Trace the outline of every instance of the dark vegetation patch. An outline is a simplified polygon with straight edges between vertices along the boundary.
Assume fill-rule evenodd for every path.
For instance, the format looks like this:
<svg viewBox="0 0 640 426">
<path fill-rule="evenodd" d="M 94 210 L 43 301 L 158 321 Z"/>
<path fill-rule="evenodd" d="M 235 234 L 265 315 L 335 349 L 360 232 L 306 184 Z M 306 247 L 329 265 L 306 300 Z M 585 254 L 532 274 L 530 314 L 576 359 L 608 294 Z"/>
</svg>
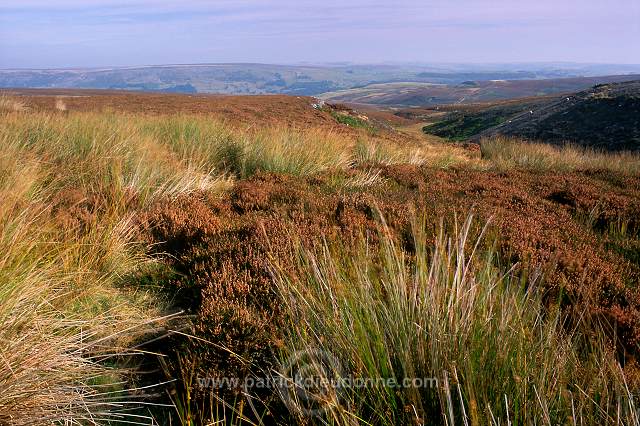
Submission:
<svg viewBox="0 0 640 426">
<path fill-rule="evenodd" d="M 585 146 L 609 151 L 640 150 L 640 81 L 600 85 L 592 89 L 551 102 L 535 110 L 533 114 L 524 114 L 487 132 L 483 136 L 499 134 L 558 144 L 562 144 L 568 141 Z"/>
<path fill-rule="evenodd" d="M 496 105 L 478 108 L 461 106 L 444 117 L 441 121 L 423 128 L 423 132 L 454 140 L 462 140 L 499 135 L 511 136 L 528 140 L 560 144 L 571 142 L 584 146 L 609 151 L 640 150 L 640 82 L 599 85 L 591 89 L 576 94 L 554 98 L 542 98 L 508 102 Z M 446 110 L 452 110 L 450 105 Z"/>
<path fill-rule="evenodd" d="M 470 209 L 484 221 L 491 219 L 492 234 L 496 235 L 503 263 L 518 261 L 522 267 L 544 272 L 548 303 L 562 305 L 566 312 L 608 319 L 615 329 L 620 352 L 634 359 L 640 339 L 640 266 L 637 260 L 638 236 L 636 231 L 640 223 L 640 177 L 551 173 L 543 176 L 521 172 L 496 173 L 466 170 L 445 171 L 406 165 L 382 167 L 384 183 L 347 193 L 331 185 L 329 176 L 318 176 L 304 180 L 280 175 L 262 174 L 240 183 L 222 200 L 203 194 L 194 194 L 155 206 L 142 220 L 143 227 L 158 252 L 166 253 L 176 274 L 164 284 L 170 293 L 178 293 L 174 304 L 192 313 L 194 333 L 200 340 L 175 336 L 169 347 L 172 352 L 174 377 L 180 366 L 190 365 L 190 377 L 235 377 L 269 371 L 280 343 L 279 328 L 285 321 L 273 288 L 269 262 L 276 262 L 283 268 L 293 267 L 297 244 L 314 245 L 323 239 L 350 242 L 365 232 L 373 243 L 380 228 L 379 211 L 410 256 L 412 249 L 409 230 L 414 212 L 433 224 L 433 238 L 440 219 L 462 218 Z M 206 401 L 208 393 L 195 390 L 192 399 Z M 610 233 L 620 223 L 625 223 L 625 232 Z"/>
<path fill-rule="evenodd" d="M 519 103 L 507 103 L 487 108 L 479 111 L 472 109 L 450 112 L 443 120 L 423 128 L 425 133 L 458 141 L 469 139 L 482 132 L 506 122 L 512 117 L 518 114 L 531 111 L 537 103 L 533 101 Z"/>
<path fill-rule="evenodd" d="M 360 115 L 355 111 L 345 105 L 339 104 L 331 104 L 324 107 L 323 110 L 329 113 L 337 123 L 349 126 L 349 127 L 369 130 L 371 132 L 375 132 L 375 127 L 366 116 Z"/>
<path fill-rule="evenodd" d="M 539 121 L 535 121 L 510 130 L 506 129 L 505 134 L 525 137 L 529 139 L 560 143 L 570 141 L 601 149 L 626 150 L 636 150 L 640 148 L 640 98 L 615 97 L 606 99 L 588 99 L 565 110 L 554 111 L 548 116 Z"/>
<path fill-rule="evenodd" d="M 507 118 L 501 115 L 487 114 L 478 114 L 468 115 L 460 113 L 453 113 L 444 120 L 440 122 L 423 127 L 423 132 L 453 140 L 465 140 L 491 127 L 495 126 L 504 122 Z"/>
<path fill-rule="evenodd" d="M 339 113 L 332 110 L 331 115 L 338 123 L 347 125 L 351 127 L 358 128 L 364 128 L 366 129 L 371 128 L 371 125 L 366 121 L 358 117 L 352 115 Z"/>
</svg>

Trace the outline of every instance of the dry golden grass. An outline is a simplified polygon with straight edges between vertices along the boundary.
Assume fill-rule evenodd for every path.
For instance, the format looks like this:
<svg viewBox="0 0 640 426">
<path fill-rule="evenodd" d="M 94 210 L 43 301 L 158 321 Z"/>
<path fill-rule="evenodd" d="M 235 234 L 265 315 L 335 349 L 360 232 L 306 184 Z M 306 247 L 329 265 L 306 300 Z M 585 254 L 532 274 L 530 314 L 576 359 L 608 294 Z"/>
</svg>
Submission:
<svg viewBox="0 0 640 426">
<path fill-rule="evenodd" d="M 560 147 L 541 143 L 528 143 L 516 139 L 504 137 L 496 137 L 481 141 L 483 159 L 489 161 L 489 167 L 495 167 L 499 169 L 507 169 L 516 168 L 535 171 L 573 171 L 606 170 L 625 173 L 640 173 L 640 154 L 627 152 L 613 153 L 599 151 L 568 144 Z"/>
<path fill-rule="evenodd" d="M 121 371 L 100 361 L 104 358 L 124 353 L 162 312 L 162 302 L 146 289 L 124 285 L 136 274 L 147 269 L 156 261 L 145 255 L 147 248 L 138 241 L 133 213 L 157 199 L 204 189 L 209 190 L 227 187 L 230 180 L 211 175 L 172 158 L 171 153 L 154 153 L 145 139 L 129 139 L 131 127 L 124 120 L 114 124 L 106 117 L 66 117 L 10 111 L 2 117 L 3 125 L 0 129 L 0 200 L 0 328 L 0 424 L 37 424 L 57 422 L 77 423 L 92 418 L 99 423 L 113 419 L 124 396 Z"/>
<path fill-rule="evenodd" d="M 65 111 L 67 110 L 67 106 L 65 102 L 60 98 L 56 98 L 55 105 L 55 109 L 59 111 Z"/>
<path fill-rule="evenodd" d="M 15 112 L 26 111 L 29 109 L 24 102 L 13 97 L 11 97 L 4 95 L 0 95 L 0 111 L 13 111 Z"/>
<path fill-rule="evenodd" d="M 92 271 L 95 262 L 105 262 L 105 258 L 91 257 L 89 247 L 73 241 L 55 241 L 57 225 L 47 219 L 47 207 L 38 200 L 30 199 L 35 190 L 38 174 L 35 167 L 20 170 L 16 167 L 7 167 L 7 157 L 3 155 L 0 162 L 0 173 L 3 177 L 0 192 L 3 202 L 0 211 L 0 314 L 0 409 L 0 424 L 38 424 L 48 421 L 78 421 L 108 408 L 107 402 L 112 396 L 100 392 L 90 382 L 102 377 L 106 384 L 112 376 L 110 369 L 94 361 L 93 356 L 118 353 L 117 344 L 132 336 L 113 339 L 109 345 L 102 341 L 120 330 L 139 324 L 144 315 L 124 303 L 118 316 L 111 312 L 104 312 L 98 316 L 83 315 L 86 319 L 65 310 L 86 292 L 97 298 L 91 290 L 108 284 L 110 272 L 106 271 L 99 277 Z M 73 283 L 82 276 L 84 289 L 78 292 Z"/>
</svg>

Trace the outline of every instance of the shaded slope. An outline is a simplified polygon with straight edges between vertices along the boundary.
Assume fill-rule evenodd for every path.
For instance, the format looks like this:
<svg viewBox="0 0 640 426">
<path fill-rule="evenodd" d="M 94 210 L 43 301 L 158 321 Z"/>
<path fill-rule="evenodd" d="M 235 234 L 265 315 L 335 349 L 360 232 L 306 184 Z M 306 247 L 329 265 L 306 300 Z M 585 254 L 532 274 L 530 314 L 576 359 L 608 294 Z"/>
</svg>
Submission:
<svg viewBox="0 0 640 426">
<path fill-rule="evenodd" d="M 545 98 L 541 98 L 528 101 L 515 103 L 511 102 L 483 108 L 479 112 L 473 108 L 462 108 L 448 114 L 443 120 L 424 127 L 422 132 L 429 134 L 453 140 L 466 140 L 480 133 L 506 122 L 513 116 L 530 111 L 543 105 L 549 101 Z"/>
<path fill-rule="evenodd" d="M 482 133 L 478 136 L 506 135 L 558 144 L 570 142 L 599 149 L 618 151 L 623 150 L 640 150 L 640 81 L 634 82 L 600 85 L 586 91 L 554 101 L 537 109 L 524 112 Z"/>
</svg>

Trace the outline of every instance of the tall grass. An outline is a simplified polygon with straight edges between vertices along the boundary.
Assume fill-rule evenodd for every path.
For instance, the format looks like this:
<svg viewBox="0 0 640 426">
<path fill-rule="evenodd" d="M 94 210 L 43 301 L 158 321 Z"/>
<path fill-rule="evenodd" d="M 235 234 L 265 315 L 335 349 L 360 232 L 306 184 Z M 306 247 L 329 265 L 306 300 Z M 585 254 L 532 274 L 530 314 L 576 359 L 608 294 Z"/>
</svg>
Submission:
<svg viewBox="0 0 640 426">
<path fill-rule="evenodd" d="M 364 140 L 360 139 L 354 146 L 353 151 L 353 157 L 355 162 L 359 163 L 388 165 L 399 164 L 423 165 L 441 168 L 447 168 L 454 165 L 467 163 L 468 159 L 457 151 L 457 148 L 451 147 L 450 149 L 428 145 L 422 146 L 401 145 L 390 143 L 382 143 L 372 140 Z"/>
<path fill-rule="evenodd" d="M 11 112 L 2 116 L 3 124 L 0 130 L 0 248 L 0 424 L 92 423 L 101 424 L 117 420 L 151 423 L 153 419 L 133 413 L 125 377 L 131 372 L 123 371 L 112 361 L 118 356 L 134 357 L 138 352 L 127 349 L 149 331 L 149 326 L 162 312 L 162 301 L 147 290 L 126 284 L 134 275 L 145 271 L 156 262 L 145 255 L 147 248 L 138 239 L 133 216 L 146 206 L 162 198 L 201 189 L 203 179 L 214 183 L 218 177 L 193 170 L 172 157 L 172 153 L 151 150 L 146 139 L 136 137 L 126 121 L 91 115 L 81 117 Z M 202 179 L 192 177 L 200 172 Z"/>
<path fill-rule="evenodd" d="M 482 156 L 496 167 L 500 169 L 506 169 L 517 168 L 536 171 L 572 171 L 605 170 L 627 173 L 640 173 L 640 155 L 628 152 L 614 153 L 604 152 L 569 144 L 560 146 L 538 143 L 528 143 L 513 138 L 503 137 L 495 137 L 490 139 L 485 139 L 481 141 Z"/>
<path fill-rule="evenodd" d="M 147 130 L 183 158 L 195 159 L 208 167 L 226 172 L 242 178 L 248 177 L 259 171 L 286 173 L 296 175 L 308 175 L 328 169 L 338 169 L 344 167 L 349 161 L 349 141 L 338 135 L 326 130 L 310 128 L 303 131 L 286 128 L 271 127 L 262 129 L 234 129 L 223 122 L 207 121 L 193 117 L 164 117 L 146 125 Z"/>
<path fill-rule="evenodd" d="M 143 127 L 147 133 L 168 146 L 182 158 L 196 159 L 201 164 L 245 179 L 260 171 L 283 173 L 305 176 L 324 171 L 343 169 L 357 163 L 386 165 L 404 163 L 444 167 L 468 161 L 455 150 L 448 151 L 431 146 L 402 144 L 389 140 L 382 141 L 371 137 L 360 137 L 356 138 L 321 128 L 292 129 L 287 127 L 274 127 L 237 129 L 226 123 L 189 116 L 163 117 L 146 121 Z"/>
<path fill-rule="evenodd" d="M 449 236 L 441 229 L 432 246 L 422 223 L 414 228 L 415 256 L 409 256 L 388 233 L 382 235 L 379 249 L 371 251 L 365 242 L 355 256 L 342 248 L 325 246 L 318 250 L 302 252 L 296 272 L 277 271 L 278 290 L 290 316 L 282 357 L 284 366 L 290 368 L 292 359 L 305 361 L 294 370 L 299 378 L 311 374 L 329 380 L 336 374 L 344 378 L 374 379 L 365 386 L 325 386 L 289 389 L 292 409 L 302 417 L 314 409 L 310 422 L 320 424 L 352 424 L 360 422 L 377 424 L 639 424 L 633 395 L 626 385 L 625 378 L 599 325 L 586 319 L 569 328 L 558 309 L 545 307 L 536 282 L 539 277 L 500 268 L 491 246 L 471 237 L 471 216 Z M 435 378 L 436 387 L 391 386 L 379 378 L 402 384 L 405 378 Z"/>
<path fill-rule="evenodd" d="M 18 112 L 27 111 L 28 109 L 25 103 L 18 99 L 2 94 L 4 95 L 0 95 L 0 112 L 7 111 L 14 111 Z"/>
<path fill-rule="evenodd" d="M 42 114 L 16 114 L 5 117 L 5 124 L 0 130 L 0 140 L 4 146 L 13 146 L 24 155 L 39 159 L 48 165 L 50 183 L 48 189 L 56 191 L 72 188 L 81 188 L 109 197 L 109 205 L 121 205 L 127 198 L 136 197 L 140 203 L 145 204 L 166 196 L 170 197 L 195 190 L 205 190 L 226 186 L 226 179 L 191 158 L 180 159 L 174 153 L 155 141 L 141 134 L 132 118 L 94 114 L 77 114 L 65 116 Z"/>
<path fill-rule="evenodd" d="M 28 185 L 29 179 L 23 175 L 19 178 L 3 169 L 4 181 L 0 188 L 0 197 L 4 198 L 0 212 L 0 344 L 0 423 L 13 425 L 46 423 L 58 421 L 75 422 L 99 417 L 112 419 L 123 396 L 111 392 L 119 387 L 118 372 L 97 361 L 101 357 L 120 353 L 134 337 L 132 332 L 118 336 L 119 331 L 133 328 L 141 333 L 144 316 L 132 306 L 122 303 L 118 306 L 111 304 L 111 308 L 120 312 L 93 312 L 89 315 L 74 315 L 67 309 L 91 289 L 97 289 L 113 280 L 116 273 L 125 271 L 126 265 L 118 265 L 117 271 L 99 263 L 117 264 L 107 253 L 97 256 L 91 251 L 95 246 L 84 247 L 81 242 L 55 240 L 56 234 L 55 224 L 46 220 L 46 206 L 22 196 L 33 191 Z M 22 189 L 11 184 L 17 181 L 22 181 Z M 73 283 L 85 286 L 80 292 Z M 116 253 L 121 260 L 126 252 Z M 94 301 L 97 293 L 89 292 Z"/>
</svg>

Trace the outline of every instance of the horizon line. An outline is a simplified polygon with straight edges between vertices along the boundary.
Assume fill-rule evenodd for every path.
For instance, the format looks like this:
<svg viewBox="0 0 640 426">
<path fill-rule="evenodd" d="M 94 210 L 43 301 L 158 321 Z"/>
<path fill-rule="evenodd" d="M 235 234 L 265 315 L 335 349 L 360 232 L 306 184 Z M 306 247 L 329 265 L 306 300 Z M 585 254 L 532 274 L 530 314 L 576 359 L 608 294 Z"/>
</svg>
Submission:
<svg viewBox="0 0 640 426">
<path fill-rule="evenodd" d="M 487 62 L 436 62 L 402 61 L 362 62 L 335 61 L 323 62 L 314 62 L 303 61 L 299 62 L 282 63 L 258 62 L 207 62 L 185 63 L 169 63 L 126 65 L 78 66 L 52 67 L 30 67 L 0 68 L 0 71 L 39 71 L 90 70 L 113 69 L 135 69 L 161 67 L 215 66 L 243 65 L 252 66 L 260 65 L 263 66 L 288 66 L 293 67 L 300 66 L 328 67 L 369 66 L 425 66 L 423 67 L 443 65 L 454 66 L 456 65 L 475 66 L 542 65 L 575 66 L 636 66 L 640 67 L 640 63 L 594 62 L 556 61 L 513 61 L 497 62 L 493 61 Z"/>
</svg>

